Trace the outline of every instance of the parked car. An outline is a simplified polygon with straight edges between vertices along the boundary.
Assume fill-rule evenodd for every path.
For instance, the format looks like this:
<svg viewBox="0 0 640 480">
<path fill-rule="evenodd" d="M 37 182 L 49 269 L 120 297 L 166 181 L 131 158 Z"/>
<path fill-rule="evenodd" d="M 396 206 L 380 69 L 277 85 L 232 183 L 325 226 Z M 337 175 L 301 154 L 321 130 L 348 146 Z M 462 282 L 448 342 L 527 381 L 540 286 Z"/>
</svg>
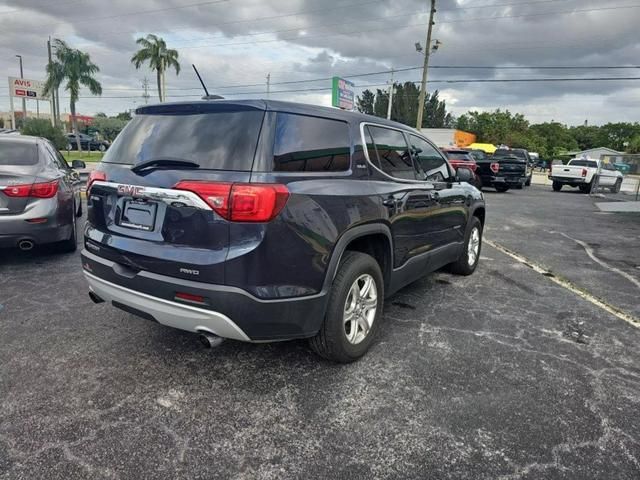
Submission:
<svg viewBox="0 0 640 480">
<path fill-rule="evenodd" d="M 624 162 L 617 162 L 613 163 L 614 168 L 620 172 L 624 175 L 629 173 L 631 170 L 631 165 L 628 164 Z"/>
<path fill-rule="evenodd" d="M 458 149 L 446 148 L 441 150 L 447 157 L 450 164 L 456 171 L 461 167 L 467 168 L 473 172 L 473 179 L 469 182 L 477 188 L 481 188 L 481 183 L 480 179 L 476 174 L 477 165 L 475 159 L 468 150 Z"/>
<path fill-rule="evenodd" d="M 79 135 L 80 139 L 81 149 L 86 151 L 93 150 L 104 152 L 109 148 L 110 144 L 108 141 L 100 140 L 88 135 L 80 133 Z M 77 150 L 77 144 L 76 137 L 74 133 L 68 133 L 66 135 L 68 143 L 67 146 L 67 150 Z"/>
<path fill-rule="evenodd" d="M 0 247 L 17 247 L 23 250 L 30 250 L 36 245 L 58 242 L 65 251 L 74 251 L 76 247 L 76 218 L 82 214 L 82 205 L 80 196 L 81 180 L 75 169 L 84 168 L 84 162 L 74 161 L 71 169 L 62 156 L 48 140 L 42 138 L 27 136 L 0 136 Z"/>
<path fill-rule="evenodd" d="M 521 188 L 524 186 L 530 186 L 534 168 L 536 162 L 530 155 L 526 149 L 516 148 L 499 148 L 493 153 L 493 158 L 508 157 L 515 157 L 524 161 L 526 170 L 525 175 L 525 182 L 521 185 L 516 185 L 515 188 Z"/>
<path fill-rule="evenodd" d="M 619 171 L 610 163 L 603 163 L 600 159 L 582 158 L 576 158 L 569 161 L 567 165 L 553 165 L 548 178 L 552 181 L 552 187 L 554 191 L 559 191 L 565 186 L 578 187 L 582 193 L 587 193 L 591 192 L 592 186 L 600 165 L 602 163 L 598 185 L 601 187 L 608 187 L 612 193 L 619 193 L 623 178 L 623 174 Z"/>
<path fill-rule="evenodd" d="M 471 150 L 470 153 L 475 160 L 477 165 L 476 174 L 480 180 L 479 190 L 483 187 L 493 187 L 499 192 L 505 192 L 514 187 L 521 188 L 526 181 L 526 171 L 525 162 L 517 157 L 512 155 L 502 156 L 488 156 L 485 152 L 478 150 Z"/>
<path fill-rule="evenodd" d="M 439 150 L 416 130 L 401 124 L 357 113 L 294 103 L 256 100 L 238 101 L 222 100 L 141 106 L 88 179 L 88 214 L 82 263 L 92 299 L 174 328 L 198 333 L 205 344 L 216 345 L 222 337 L 253 343 L 309 337 L 312 348 L 321 356 L 339 362 L 353 362 L 367 351 L 380 327 L 383 299 L 425 274 L 445 266 L 456 274 L 469 275 L 477 268 L 486 209 L 481 192 L 466 183 L 471 173 L 462 167 L 457 175 Z"/>
</svg>

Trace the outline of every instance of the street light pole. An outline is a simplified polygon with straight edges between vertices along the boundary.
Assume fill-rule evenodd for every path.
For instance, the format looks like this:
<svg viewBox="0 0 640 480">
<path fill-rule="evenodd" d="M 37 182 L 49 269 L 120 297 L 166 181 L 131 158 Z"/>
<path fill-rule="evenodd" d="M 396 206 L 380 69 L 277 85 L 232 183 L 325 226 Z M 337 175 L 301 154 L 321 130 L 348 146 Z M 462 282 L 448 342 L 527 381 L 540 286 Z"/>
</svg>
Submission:
<svg viewBox="0 0 640 480">
<path fill-rule="evenodd" d="M 428 70 L 429 59 L 431 50 L 431 40 L 434 15 L 436 11 L 435 6 L 435 0 L 430 0 L 431 6 L 428 25 L 426 43 L 424 51 L 424 60 L 422 77 L 420 94 L 419 95 L 419 101 L 417 117 L 416 128 L 419 129 L 422 127 L 422 123 L 424 111 L 424 105 L 426 93 L 426 89 Z"/>
<path fill-rule="evenodd" d="M 392 67 L 391 72 L 391 76 L 389 92 L 388 100 L 387 119 L 391 119 L 392 104 L 393 100 L 394 88 L 394 70 Z"/>
<path fill-rule="evenodd" d="M 19 58 L 20 72 L 20 78 L 22 79 L 24 78 L 23 73 L 23 65 L 22 56 L 20 55 L 16 55 L 17 58 Z M 26 101 L 24 97 L 22 99 L 22 103 L 23 121 L 23 123 L 26 118 Z"/>
</svg>

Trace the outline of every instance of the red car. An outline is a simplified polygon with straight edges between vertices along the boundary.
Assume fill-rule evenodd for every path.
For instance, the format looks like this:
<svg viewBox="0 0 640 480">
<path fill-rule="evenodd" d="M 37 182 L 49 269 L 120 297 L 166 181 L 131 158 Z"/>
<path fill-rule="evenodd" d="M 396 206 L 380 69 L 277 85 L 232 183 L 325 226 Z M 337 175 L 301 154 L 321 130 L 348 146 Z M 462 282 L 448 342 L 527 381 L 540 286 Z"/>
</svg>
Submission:
<svg viewBox="0 0 640 480">
<path fill-rule="evenodd" d="M 480 189 L 481 183 L 476 174 L 477 165 L 475 160 L 469 151 L 455 148 L 447 148 L 441 149 L 448 159 L 450 164 L 457 170 L 460 166 L 470 169 L 474 174 L 474 178 L 471 183 L 479 189 Z"/>
</svg>

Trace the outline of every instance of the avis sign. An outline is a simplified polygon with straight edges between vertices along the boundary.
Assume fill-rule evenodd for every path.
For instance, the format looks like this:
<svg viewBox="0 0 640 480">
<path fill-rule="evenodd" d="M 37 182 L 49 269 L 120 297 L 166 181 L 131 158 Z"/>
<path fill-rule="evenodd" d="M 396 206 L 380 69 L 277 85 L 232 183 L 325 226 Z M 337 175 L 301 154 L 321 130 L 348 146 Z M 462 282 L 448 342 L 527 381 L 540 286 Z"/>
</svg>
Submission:
<svg viewBox="0 0 640 480">
<path fill-rule="evenodd" d="M 43 96 L 44 82 L 36 80 L 32 80 L 13 77 L 9 77 L 9 89 L 11 97 L 16 97 L 37 100 L 48 100 L 48 97 Z"/>
</svg>

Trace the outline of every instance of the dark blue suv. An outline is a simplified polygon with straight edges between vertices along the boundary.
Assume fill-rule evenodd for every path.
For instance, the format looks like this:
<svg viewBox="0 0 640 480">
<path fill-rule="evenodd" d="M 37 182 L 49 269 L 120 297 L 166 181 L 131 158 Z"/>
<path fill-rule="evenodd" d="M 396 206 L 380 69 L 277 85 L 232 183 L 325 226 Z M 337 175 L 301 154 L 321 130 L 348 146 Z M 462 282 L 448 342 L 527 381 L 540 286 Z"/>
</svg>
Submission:
<svg viewBox="0 0 640 480">
<path fill-rule="evenodd" d="M 82 262 L 92 299 L 168 326 L 198 333 L 213 343 L 220 337 L 256 343 L 309 337 L 312 348 L 325 358 L 342 362 L 354 361 L 368 350 L 380 325 L 384 298 L 429 272 L 445 267 L 464 276 L 473 273 L 479 260 L 485 209 L 482 193 L 464 181 L 470 178 L 462 169 L 456 174 L 440 151 L 416 131 L 404 125 L 361 114 L 322 107 L 275 101 L 205 101 L 140 107 L 90 177 L 88 188 L 88 213 Z"/>
</svg>

